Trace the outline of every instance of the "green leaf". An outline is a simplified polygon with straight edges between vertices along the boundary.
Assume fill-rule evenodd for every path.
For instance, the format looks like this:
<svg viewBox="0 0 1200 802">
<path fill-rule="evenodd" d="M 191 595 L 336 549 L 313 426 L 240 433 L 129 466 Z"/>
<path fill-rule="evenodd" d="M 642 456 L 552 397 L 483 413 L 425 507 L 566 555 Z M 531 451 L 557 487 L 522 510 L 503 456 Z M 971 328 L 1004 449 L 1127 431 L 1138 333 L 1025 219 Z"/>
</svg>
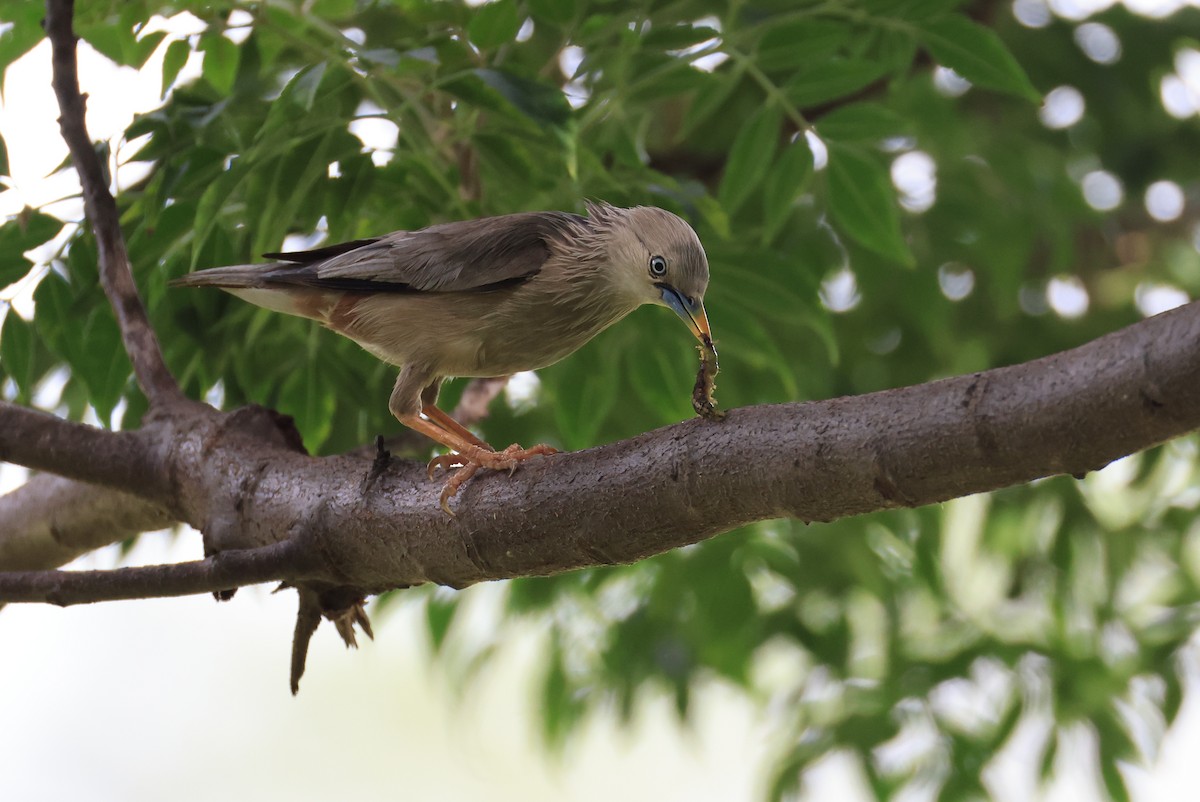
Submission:
<svg viewBox="0 0 1200 802">
<path fill-rule="evenodd" d="M 842 141 L 854 141 L 873 142 L 903 133 L 907 127 L 904 118 L 886 106 L 873 102 L 860 102 L 839 107 L 817 120 L 815 127 L 822 140 L 827 142 Z"/>
<path fill-rule="evenodd" d="M 908 72 L 915 59 L 918 45 L 915 34 L 908 28 L 903 29 L 879 29 L 878 34 L 878 42 L 872 52 L 873 59 L 882 65 L 888 72 L 903 73 Z"/>
<path fill-rule="evenodd" d="M 952 69 L 964 78 L 980 86 L 1009 93 L 1037 103 L 1041 103 L 1041 96 L 1033 86 L 1025 72 L 996 33 L 962 16 L 954 15 L 932 22 L 921 23 L 921 40 L 932 57 L 941 64 Z"/>
<path fill-rule="evenodd" d="M 801 267 L 797 264 L 786 266 L 777 264 L 765 258 L 762 264 L 755 264 L 752 268 L 748 266 L 728 266 L 722 276 L 724 283 L 720 294 L 728 294 L 737 303 L 760 317 L 766 316 L 785 323 L 797 323 L 812 306 L 789 286 L 795 279 L 784 270 L 785 266 L 797 272 Z"/>
<path fill-rule="evenodd" d="M 5 287 L 23 278 L 33 266 L 33 262 L 17 253 L 3 252 L 0 256 L 0 287 Z M 0 229 L 0 237 L 3 233 L 3 229 Z"/>
<path fill-rule="evenodd" d="M 227 94 L 231 91 L 237 72 L 240 55 L 240 48 L 218 32 L 211 31 L 201 36 L 199 48 L 204 53 L 202 76 L 218 93 Z"/>
<path fill-rule="evenodd" d="M 95 309 L 84 329 L 80 358 L 72 361 L 71 366 L 74 375 L 83 381 L 88 391 L 88 401 L 95 409 L 98 417 L 106 426 L 110 424 L 112 413 L 123 392 L 132 370 L 130 362 L 124 348 L 118 327 L 110 311 L 103 306 Z"/>
<path fill-rule="evenodd" d="M 4 141 L 3 137 L 0 137 L 0 176 L 11 176 L 10 167 L 6 142 Z"/>
<path fill-rule="evenodd" d="M 143 417 L 149 409 L 149 403 L 145 396 L 135 384 L 130 393 L 126 396 L 127 404 L 122 418 L 118 423 L 119 428 L 126 431 L 135 429 L 141 426 Z"/>
<path fill-rule="evenodd" d="M 705 25 L 685 24 L 666 26 L 655 26 L 643 37 L 642 44 L 646 47 L 660 48 L 664 50 L 681 50 L 720 36 L 720 32 L 713 28 Z"/>
<path fill-rule="evenodd" d="M 1120 771 L 1119 766 L 1116 760 L 1111 760 L 1102 752 L 1099 762 L 1101 773 L 1108 796 L 1114 802 L 1128 802 L 1131 798 L 1123 776 Z"/>
<path fill-rule="evenodd" d="M 620 354 L 615 343 L 617 332 L 609 332 L 554 368 L 543 372 L 546 394 L 553 399 L 554 414 L 564 441 L 571 450 L 595 445 L 598 432 L 614 406 L 618 395 Z"/>
<path fill-rule="evenodd" d="M 763 195 L 764 205 L 763 241 L 768 244 L 775 238 L 790 216 L 793 203 L 804 189 L 813 173 L 813 156 L 806 140 L 801 136 L 787 147 L 767 177 Z"/>
<path fill-rule="evenodd" d="M 187 40 L 176 40 L 169 44 L 163 58 L 161 89 L 160 96 L 165 98 L 169 90 L 174 84 L 179 73 L 186 63 L 192 51 L 190 44 Z"/>
<path fill-rule="evenodd" d="M 492 0 L 474 9 L 471 19 L 467 27 L 468 36 L 471 42 L 481 49 L 491 49 L 513 41 L 522 23 L 515 0 Z"/>
<path fill-rule="evenodd" d="M 912 21 L 919 21 L 948 12 L 959 6 L 964 4 L 964 0 L 864 0 L 863 7 L 874 16 L 890 17 Z"/>
<path fill-rule="evenodd" d="M 37 2 L 19 2 L 17 3 L 5 3 L 0 10 L 0 19 L 12 24 L 0 33 L 0 74 L 7 70 L 8 66 L 31 49 L 45 37 L 40 23 L 45 13 L 45 5 Z"/>
<path fill-rule="evenodd" d="M 555 642 L 551 652 L 542 686 L 541 701 L 543 736 L 548 746 L 554 749 L 561 749 L 564 745 L 567 737 L 577 726 L 584 713 L 583 700 L 568 678 L 564 667 L 560 646 Z"/>
<path fill-rule="evenodd" d="M 481 165 L 481 170 L 495 171 L 499 178 L 508 182 L 528 182 L 538 180 L 539 175 L 530 150 L 516 137 L 494 134 L 480 133 L 473 136 L 471 140 L 477 151 Z"/>
<path fill-rule="evenodd" d="M 294 228 L 306 215 L 302 213 L 302 204 L 313 198 L 318 197 L 323 185 L 328 182 L 328 165 L 340 155 L 337 146 L 343 139 L 344 131 L 336 130 L 317 138 L 299 143 L 278 161 L 265 206 L 260 214 L 252 248 L 257 254 L 276 248 L 288 231 Z M 359 149 L 358 141 L 353 139 L 352 148 Z M 314 223 L 316 216 L 310 215 Z"/>
<path fill-rule="evenodd" d="M 22 254 L 45 243 L 55 237 L 63 227 L 63 221 L 49 215 L 27 208 L 8 220 L 0 229 L 0 287 L 6 286 L 18 280 L 27 274 L 33 263 Z"/>
<path fill-rule="evenodd" d="M 71 362 L 72 347 L 78 337 L 71 332 L 72 323 L 85 317 L 73 306 L 71 289 L 66 280 L 57 272 L 52 270 L 39 282 L 34 292 L 36 311 L 34 322 L 35 329 L 45 344 L 60 359 Z"/>
<path fill-rule="evenodd" d="M 307 448 L 314 453 L 318 451 L 332 429 L 332 417 L 335 411 L 337 399 L 329 387 L 322 381 L 313 358 L 309 358 L 301 369 L 293 371 L 282 387 L 278 406 L 281 411 L 292 416 Z M 313 329 L 313 336 L 319 336 L 318 329 Z"/>
<path fill-rule="evenodd" d="M 807 18 L 774 25 L 760 38 L 757 50 L 757 66 L 764 71 L 770 72 L 794 69 L 807 62 L 820 63 L 831 56 L 850 39 L 851 29 L 847 23 Z"/>
<path fill-rule="evenodd" d="M 36 339 L 31 325 L 22 319 L 11 307 L 5 316 L 3 326 L 0 330 L 0 366 L 5 374 L 12 378 L 16 384 L 23 400 L 30 399 L 37 377 L 34 373 Z"/>
<path fill-rule="evenodd" d="M 426 604 L 426 620 L 435 655 L 440 651 L 459 607 L 457 594 L 442 595 L 448 592 L 441 590 L 436 590 L 428 596 Z"/>
<path fill-rule="evenodd" d="M 1167 725 L 1171 725 L 1181 709 L 1183 698 L 1183 685 L 1177 673 L 1172 670 L 1165 673 L 1163 677 L 1165 684 L 1165 691 L 1161 709 Z"/>
<path fill-rule="evenodd" d="M 165 39 L 167 35 L 165 31 L 158 31 L 149 34 L 137 40 L 134 49 L 134 63 L 130 65 L 140 70 Z"/>
<path fill-rule="evenodd" d="M 311 13 L 323 19 L 334 19 L 339 20 L 351 17 L 359 4 L 358 0 L 316 0 L 311 7 Z"/>
<path fill-rule="evenodd" d="M 636 394 L 664 422 L 686 419 L 692 415 L 689 393 L 697 363 L 694 350 L 689 347 L 675 347 L 671 340 L 664 341 L 659 337 L 647 337 L 648 346 L 644 348 L 626 348 L 623 353 L 627 376 Z M 665 320 L 648 327 L 649 332 L 666 334 L 667 324 L 673 329 L 678 328 L 673 321 Z M 678 331 L 673 331 L 682 346 L 683 341 Z"/>
<path fill-rule="evenodd" d="M 731 148 L 719 189 L 718 196 L 727 213 L 732 216 L 764 178 L 774 158 L 780 136 L 782 114 L 775 104 L 769 104 L 759 109 L 741 128 Z"/>
<path fill-rule="evenodd" d="M 217 226 L 221 211 L 225 204 L 229 202 L 232 191 L 245 176 L 245 172 L 236 161 L 231 169 L 227 170 L 215 181 L 209 184 L 202 194 L 196 208 L 194 233 L 192 241 L 192 251 L 190 267 L 195 268 L 200 261 L 201 255 L 209 237 Z"/>
<path fill-rule="evenodd" d="M 676 137 L 677 141 L 685 140 L 713 115 L 729 98 L 732 93 L 741 85 L 745 70 L 745 66 L 739 62 L 730 73 L 717 73 L 705 74 L 708 84 L 695 92 L 688 106 Z"/>
<path fill-rule="evenodd" d="M 856 147 L 830 144 L 827 170 L 830 212 L 836 224 L 863 246 L 883 256 L 896 260 L 907 266 L 912 266 L 915 260 L 901 233 L 898 209 L 895 200 L 895 193 L 887 170 L 872 156 Z"/>
<path fill-rule="evenodd" d="M 531 13 L 536 23 L 549 22 L 556 25 L 564 25 L 569 23 L 574 19 L 577 12 L 577 0 L 529 0 L 528 4 Z"/>
<path fill-rule="evenodd" d="M 783 86 L 784 93 L 797 106 L 802 108 L 821 104 L 853 93 L 881 78 L 887 72 L 884 66 L 875 61 L 839 58 L 813 64 L 798 73 Z"/>
<path fill-rule="evenodd" d="M 56 272 L 52 271 L 42 279 L 34 293 L 36 308 L 35 327 L 45 344 L 71 368 L 73 389 L 67 401 L 74 418 L 82 413 L 84 403 L 91 404 L 107 426 L 114 407 L 121 395 L 131 370 L 116 323 L 106 303 L 95 305 L 100 296 L 93 291 L 83 295 Z M 87 289 L 94 290 L 94 280 Z"/>
<path fill-rule="evenodd" d="M 75 30 L 78 36 L 92 46 L 96 51 L 117 64 L 131 66 L 134 59 L 130 56 L 135 44 L 132 32 L 128 30 L 124 30 L 110 21 L 105 21 L 98 24 L 75 24 Z"/>
<path fill-rule="evenodd" d="M 565 125 L 571 115 L 571 108 L 561 90 L 557 87 L 535 81 L 500 70 L 488 69 L 477 69 L 473 72 L 483 83 L 497 92 L 511 104 L 534 121 L 559 126 Z"/>
<path fill-rule="evenodd" d="M 318 91 L 327 66 L 325 61 L 303 69 L 292 78 L 282 92 L 280 97 L 285 97 L 307 111 L 311 111 L 314 106 Z"/>
</svg>

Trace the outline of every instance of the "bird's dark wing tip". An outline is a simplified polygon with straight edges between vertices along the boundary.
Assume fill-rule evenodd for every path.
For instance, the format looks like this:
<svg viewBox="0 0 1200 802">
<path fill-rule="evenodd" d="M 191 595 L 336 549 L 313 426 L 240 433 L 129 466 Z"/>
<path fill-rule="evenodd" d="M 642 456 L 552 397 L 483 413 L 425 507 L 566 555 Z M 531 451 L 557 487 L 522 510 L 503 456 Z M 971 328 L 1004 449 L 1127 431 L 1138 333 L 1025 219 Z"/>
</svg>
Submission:
<svg viewBox="0 0 1200 802">
<path fill-rule="evenodd" d="M 378 242 L 381 238 L 376 237 L 349 241 L 330 245 L 315 249 L 304 251 L 263 253 L 264 258 L 300 264 L 307 264 L 325 260 L 357 249 Z"/>
</svg>

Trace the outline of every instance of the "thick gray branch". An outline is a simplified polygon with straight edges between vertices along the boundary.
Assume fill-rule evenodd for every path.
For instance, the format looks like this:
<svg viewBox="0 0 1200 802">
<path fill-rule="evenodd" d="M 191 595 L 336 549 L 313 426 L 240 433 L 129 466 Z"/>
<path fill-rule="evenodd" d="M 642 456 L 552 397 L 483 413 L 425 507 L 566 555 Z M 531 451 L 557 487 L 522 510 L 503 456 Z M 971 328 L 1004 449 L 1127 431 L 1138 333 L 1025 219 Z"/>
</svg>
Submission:
<svg viewBox="0 0 1200 802">
<path fill-rule="evenodd" d="M 437 490 L 414 477 L 385 482 L 365 501 L 346 488 L 330 499 L 327 518 L 349 523 L 326 541 L 331 563 L 364 568 L 350 580 L 370 589 L 432 581 L 459 586 L 490 579 L 557 572 L 591 565 L 628 562 L 697 541 L 752 521 L 778 517 L 825 521 L 892 507 L 923 505 L 1058 474 L 1082 475 L 1113 460 L 1200 427 L 1200 302 L 1143 321 L 1070 351 L 1015 366 L 857 397 L 735 409 L 719 424 L 696 419 L 600 448 L 533 461 L 512 477 L 482 474 L 461 494 L 455 521 L 420 514 L 403 491 L 418 492 L 432 509 Z"/>
<path fill-rule="evenodd" d="M 512 475 L 481 472 L 458 496 L 455 519 L 438 509 L 440 482 L 427 480 L 422 464 L 393 463 L 365 494 L 360 487 L 371 460 L 344 456 L 316 460 L 293 450 L 268 412 L 250 409 L 219 418 L 199 416 L 188 428 L 161 428 L 157 436 L 171 438 L 168 463 L 179 490 L 173 504 L 204 531 L 209 553 L 268 546 L 283 539 L 297 544 L 292 578 L 370 593 L 432 581 L 454 586 L 635 560 L 715 535 L 747 522 L 785 516 L 808 520 L 828 520 L 890 507 L 922 505 L 1057 474 L 1084 474 L 1113 460 L 1200 427 L 1200 303 L 1192 303 L 1058 355 L 992 371 L 856 397 L 735 409 L 721 423 L 695 419 L 601 448 L 533 460 Z M 103 585 L 90 580 L 70 601 L 110 599 Z"/>
<path fill-rule="evenodd" d="M 104 172 L 86 128 L 85 117 L 86 96 L 80 93 L 77 74 L 76 38 L 72 24 L 74 0 L 47 0 L 44 27 L 52 45 L 53 85 L 61 112 L 59 119 L 61 133 L 68 146 L 82 185 L 86 216 L 91 223 L 98 246 L 101 284 L 114 310 L 128 355 L 140 386 L 153 406 L 181 401 L 184 397 L 165 364 L 157 338 L 150 324 L 133 280 L 125 241 L 119 225 L 119 213 L 104 177 Z"/>
<path fill-rule="evenodd" d="M 35 570 L 59 567 L 87 552 L 144 532 L 175 523 L 164 505 L 118 490 L 42 473 L 0 499 L 0 567 L 10 570 Z M 113 441 L 106 432 L 56 419 L 37 411 L 0 403 L 0 457 L 15 463 L 30 463 L 67 475 L 74 467 L 97 463 L 96 456 L 106 453 L 125 463 L 116 474 L 105 464 L 90 472 L 91 477 L 121 476 L 121 486 L 131 486 L 125 470 L 134 466 L 125 443 L 140 435 L 121 435 Z M 452 415 L 468 427 L 487 417 L 487 405 L 503 390 L 508 378 L 489 378 L 470 381 Z M 409 429 L 410 437 L 388 442 L 390 448 L 413 448 L 430 441 Z M 49 445 L 37 431 L 44 427 L 58 432 L 58 447 Z M 81 447 L 64 457 L 53 459 L 64 440 Z M 354 452 L 367 460 L 376 454 L 373 444 Z M 5 431 L 18 440 L 6 444 Z M 140 480 L 132 485 L 148 489 Z M 160 467 L 153 471 L 162 477 Z"/>
<path fill-rule="evenodd" d="M 163 460 L 155 450 L 171 445 L 154 428 L 135 432 L 110 432 L 87 425 L 63 420 L 47 413 L 0 401 L 0 460 L 120 490 L 129 490 L 164 504 L 172 492 Z"/>
</svg>

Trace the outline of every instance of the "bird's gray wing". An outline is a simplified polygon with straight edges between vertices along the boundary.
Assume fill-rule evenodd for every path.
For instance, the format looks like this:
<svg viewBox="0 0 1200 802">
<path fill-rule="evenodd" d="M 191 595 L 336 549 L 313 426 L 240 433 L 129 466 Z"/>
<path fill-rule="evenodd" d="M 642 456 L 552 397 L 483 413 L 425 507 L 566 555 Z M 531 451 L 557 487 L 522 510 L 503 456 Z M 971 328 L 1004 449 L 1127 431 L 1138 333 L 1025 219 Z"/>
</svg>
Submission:
<svg viewBox="0 0 1200 802">
<path fill-rule="evenodd" d="M 585 218 L 564 212 L 533 212 L 441 224 L 416 231 L 399 231 L 376 239 L 360 240 L 304 252 L 265 254 L 282 262 L 264 278 L 270 284 L 291 284 L 324 289 L 372 292 L 444 292 L 493 290 L 519 283 L 537 274 L 550 254 L 551 242 L 587 224 Z"/>
</svg>

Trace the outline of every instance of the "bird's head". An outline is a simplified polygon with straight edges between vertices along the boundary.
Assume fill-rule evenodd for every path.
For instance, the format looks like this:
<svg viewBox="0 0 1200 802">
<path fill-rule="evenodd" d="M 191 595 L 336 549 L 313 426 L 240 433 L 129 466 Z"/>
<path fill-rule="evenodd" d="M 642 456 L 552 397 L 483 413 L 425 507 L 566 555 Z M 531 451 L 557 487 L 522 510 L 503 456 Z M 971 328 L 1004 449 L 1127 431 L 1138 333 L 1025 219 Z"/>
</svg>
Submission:
<svg viewBox="0 0 1200 802">
<path fill-rule="evenodd" d="M 703 302 L 709 279 L 709 268 L 705 252 L 695 232 L 689 224 L 676 215 L 655 207 L 639 207 L 620 209 L 606 205 L 588 203 L 589 217 L 604 226 L 608 233 L 608 256 L 621 290 L 636 305 L 651 303 L 669 307 L 684 321 L 695 336 L 703 342 L 711 342 L 711 334 Z"/>
</svg>

